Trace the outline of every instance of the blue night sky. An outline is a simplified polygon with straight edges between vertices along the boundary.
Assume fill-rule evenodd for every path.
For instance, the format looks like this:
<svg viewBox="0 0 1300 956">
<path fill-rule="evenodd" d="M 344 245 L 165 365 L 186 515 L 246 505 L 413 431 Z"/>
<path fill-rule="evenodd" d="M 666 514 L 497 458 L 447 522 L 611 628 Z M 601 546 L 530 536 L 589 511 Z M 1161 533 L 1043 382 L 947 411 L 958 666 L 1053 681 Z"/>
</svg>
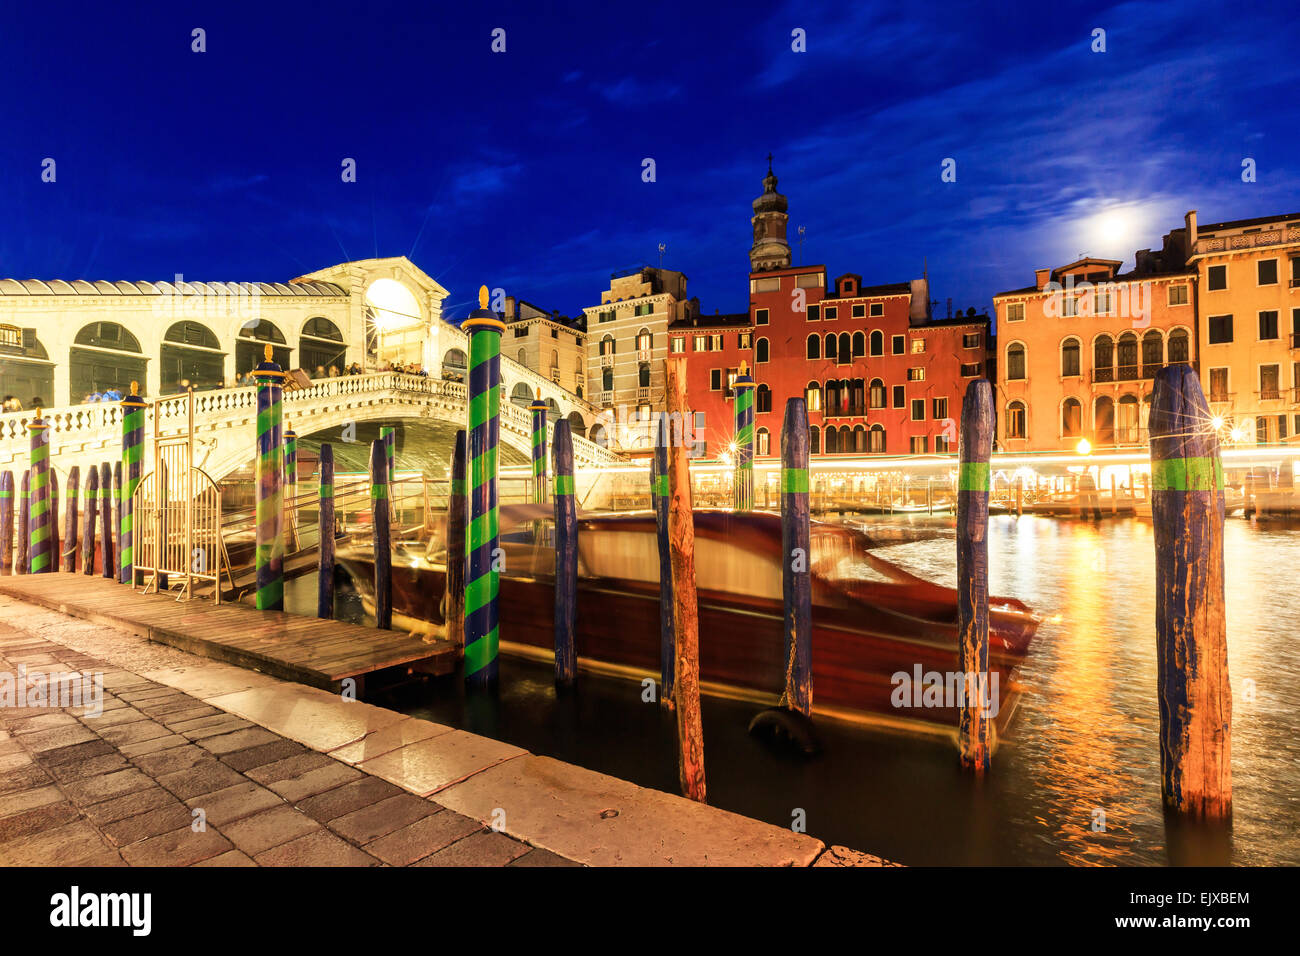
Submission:
<svg viewBox="0 0 1300 956">
<path fill-rule="evenodd" d="M 669 246 L 663 265 L 685 271 L 704 312 L 746 310 L 750 211 L 771 150 L 794 227 L 808 229 L 803 259 L 880 284 L 918 277 L 927 258 L 934 298 L 986 309 L 994 292 L 1032 283 L 1034 267 L 1065 264 L 1082 252 L 1132 262 L 1134 249 L 1152 247 L 1194 207 L 1203 222 L 1300 211 L 1300 57 L 1294 6 L 1202 3 L 894 5 L 592 3 L 540 12 L 525 6 L 313 2 L 288 13 L 275 3 L 166 5 L 24 3 L 0 11 L 0 277 L 282 281 L 348 259 L 405 254 L 451 291 L 446 313 L 463 317 L 482 282 L 567 315 L 598 302 L 610 272 L 657 262 L 657 243 Z M 957 183 L 939 181 L 943 158 L 957 159 Z M 207 30 L 207 53 L 190 52 L 192 28 Z M 489 51 L 494 27 L 507 29 L 507 53 Z M 357 159 L 357 183 L 341 182 L 342 158 Z M 40 182 L 44 157 L 57 161 L 57 183 Z M 1242 158 L 1256 160 L 1258 182 L 1241 182 Z M 1106 29 L 1106 53 L 1090 52 L 1092 29 Z M 794 28 L 806 30 L 807 53 L 790 51 Z M 641 182 L 645 157 L 657 161 L 657 182 Z"/>
</svg>

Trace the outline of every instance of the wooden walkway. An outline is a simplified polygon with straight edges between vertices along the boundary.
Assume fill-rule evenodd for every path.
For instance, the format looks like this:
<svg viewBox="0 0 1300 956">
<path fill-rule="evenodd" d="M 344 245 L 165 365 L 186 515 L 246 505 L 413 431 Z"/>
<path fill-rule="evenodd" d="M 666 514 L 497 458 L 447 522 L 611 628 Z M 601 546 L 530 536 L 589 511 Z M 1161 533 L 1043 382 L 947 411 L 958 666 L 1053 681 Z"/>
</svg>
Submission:
<svg viewBox="0 0 1300 956">
<path fill-rule="evenodd" d="M 366 676 L 397 667 L 428 674 L 449 674 L 456 666 L 457 649 L 446 640 L 429 643 L 402 633 L 341 622 L 255 609 L 243 604 L 215 604 L 210 600 L 178 601 L 169 594 L 142 594 L 105 578 L 66 573 L 51 573 L 36 575 L 0 576 L 0 594 L 98 623 L 109 625 L 201 656 L 232 664 L 338 693 L 345 678 L 355 679 L 358 696 L 363 695 Z"/>
</svg>

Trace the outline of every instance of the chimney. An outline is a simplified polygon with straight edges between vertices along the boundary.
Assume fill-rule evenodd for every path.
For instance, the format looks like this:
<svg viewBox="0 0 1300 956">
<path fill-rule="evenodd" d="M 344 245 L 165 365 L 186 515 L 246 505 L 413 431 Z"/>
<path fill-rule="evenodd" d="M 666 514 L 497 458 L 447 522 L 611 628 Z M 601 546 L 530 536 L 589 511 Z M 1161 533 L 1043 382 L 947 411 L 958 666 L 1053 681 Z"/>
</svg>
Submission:
<svg viewBox="0 0 1300 956">
<path fill-rule="evenodd" d="M 1184 260 L 1189 259 L 1194 254 L 1198 238 L 1197 233 L 1198 227 L 1196 210 L 1190 210 L 1185 214 L 1186 236 L 1186 244 L 1184 252 Z"/>
<path fill-rule="evenodd" d="M 911 294 L 909 306 L 909 324 L 917 324 L 926 321 L 929 317 L 929 294 L 928 275 L 921 278 L 911 280 Z"/>
<path fill-rule="evenodd" d="M 1050 279 L 1051 272 L 1050 268 L 1035 269 L 1036 287 L 1041 290 L 1046 286 Z"/>
<path fill-rule="evenodd" d="M 516 315 L 516 301 L 514 296 L 507 295 L 505 299 L 505 317 L 506 321 L 511 321 L 515 319 Z"/>
</svg>

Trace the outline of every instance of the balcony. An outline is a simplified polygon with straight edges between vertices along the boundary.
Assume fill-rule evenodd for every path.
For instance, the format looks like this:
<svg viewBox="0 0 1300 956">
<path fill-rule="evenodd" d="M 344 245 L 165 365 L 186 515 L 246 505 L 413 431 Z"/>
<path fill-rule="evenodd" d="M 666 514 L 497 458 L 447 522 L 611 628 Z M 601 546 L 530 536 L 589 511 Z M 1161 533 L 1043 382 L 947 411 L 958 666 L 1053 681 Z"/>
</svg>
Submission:
<svg viewBox="0 0 1300 956">
<path fill-rule="evenodd" d="M 1281 398 L 1279 387 L 1263 387 L 1258 391 L 1258 396 L 1261 401 L 1276 400 Z"/>
<path fill-rule="evenodd" d="M 600 360 L 600 368 L 613 368 L 615 365 L 615 361 L 616 357 L 614 353 L 603 353 L 599 356 Z"/>
<path fill-rule="evenodd" d="M 1280 245 L 1284 243 L 1300 242 L 1300 228 L 1287 227 L 1247 234 L 1200 239 L 1196 242 L 1194 255 L 1219 252 L 1228 252 Z"/>
<path fill-rule="evenodd" d="M 638 402 L 645 402 L 650 400 L 651 396 L 651 388 L 647 386 L 645 387 L 638 387 L 636 391 L 636 398 Z"/>
<path fill-rule="evenodd" d="M 1110 383 L 1115 381 L 1114 371 L 1113 367 L 1098 367 L 1094 369 L 1092 378 L 1094 383 Z"/>
<path fill-rule="evenodd" d="M 1135 365 L 1121 365 L 1116 368 L 1116 381 L 1136 381 L 1139 377 L 1139 366 Z"/>
<path fill-rule="evenodd" d="M 605 390 L 596 393 L 596 405 L 603 407 L 612 406 L 614 394 L 612 390 Z"/>
<path fill-rule="evenodd" d="M 653 350 L 649 348 L 638 348 L 636 352 L 638 362 L 651 362 Z"/>
<path fill-rule="evenodd" d="M 1211 390 L 1208 401 L 1212 405 L 1232 405 L 1235 399 L 1235 392 L 1215 391 Z"/>
</svg>

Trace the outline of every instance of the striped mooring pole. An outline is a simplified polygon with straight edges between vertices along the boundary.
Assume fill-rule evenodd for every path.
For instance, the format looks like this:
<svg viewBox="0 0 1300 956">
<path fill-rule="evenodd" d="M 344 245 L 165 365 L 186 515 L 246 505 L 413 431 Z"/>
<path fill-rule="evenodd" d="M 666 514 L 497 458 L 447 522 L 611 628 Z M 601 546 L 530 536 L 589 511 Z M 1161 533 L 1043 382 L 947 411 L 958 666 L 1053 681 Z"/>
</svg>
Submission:
<svg viewBox="0 0 1300 956">
<path fill-rule="evenodd" d="M 18 551 L 15 566 L 16 574 L 28 574 L 30 570 L 30 519 L 31 515 L 30 502 L 30 482 L 31 472 L 29 468 L 24 470 L 22 478 L 18 508 Z"/>
<path fill-rule="evenodd" d="M 463 648 L 465 637 L 465 595 L 467 515 L 466 475 L 467 432 L 460 428 L 456 433 L 451 463 L 446 530 L 445 621 L 448 641 L 458 648 Z"/>
<path fill-rule="evenodd" d="M 14 532 L 14 480 L 12 471 L 7 470 L 0 473 L 0 574 L 14 574 L 13 538 Z"/>
<path fill-rule="evenodd" d="M 1224 563 L 1225 490 L 1218 439 L 1196 371 L 1185 365 L 1170 365 L 1156 374 L 1150 418 L 1151 500 L 1156 562 L 1156 639 L 1162 800 L 1168 812 L 1214 823 L 1227 823 L 1232 817 L 1231 744 L 1232 695 L 1227 658 Z"/>
<path fill-rule="evenodd" d="M 997 690 L 989 682 L 988 533 L 990 466 L 994 424 L 992 389 L 987 379 L 978 379 L 968 384 L 962 404 L 959 439 L 957 511 L 958 669 L 965 681 L 964 699 L 959 716 L 958 737 L 961 765 L 980 775 L 990 767 L 990 714 L 999 704 L 989 696 Z"/>
<path fill-rule="evenodd" d="M 659 562 L 660 592 L 659 602 L 661 659 L 661 684 L 659 692 L 659 704 L 668 709 L 673 707 L 676 645 L 675 634 L 673 586 L 671 564 L 671 551 L 668 533 L 669 492 L 668 453 L 670 440 L 669 415 L 660 413 L 656 441 L 651 463 L 651 486 L 656 525 Z M 684 427 L 678 436 L 685 442 Z"/>
<path fill-rule="evenodd" d="M 752 511 L 754 506 L 754 475 L 753 468 L 754 446 L 754 398 L 756 383 L 748 372 L 746 363 L 742 361 L 734 386 L 735 400 L 735 433 L 736 451 L 735 458 L 734 507 L 736 511 Z"/>
<path fill-rule="evenodd" d="M 380 438 L 383 442 L 386 459 L 386 471 L 389 491 L 388 506 L 390 521 L 396 517 L 394 513 L 394 499 L 396 489 L 392 486 L 395 479 L 395 428 L 391 426 L 380 426 Z"/>
<path fill-rule="evenodd" d="M 297 494 L 298 473 L 297 464 L 297 434 L 285 421 L 284 428 L 285 493 L 284 498 L 286 506 L 285 528 L 289 537 L 287 548 L 291 545 L 293 551 L 298 551 Z"/>
<path fill-rule="evenodd" d="M 480 287 L 479 306 L 461 326 L 469 335 L 468 434 L 468 462 L 469 468 L 464 672 L 468 686 L 483 690 L 495 685 L 498 675 L 498 571 L 496 562 L 499 546 L 498 499 L 498 454 L 500 399 L 500 338 L 505 326 L 488 307 L 488 287 Z"/>
<path fill-rule="evenodd" d="M 786 405 L 781 442 L 782 464 L 780 484 L 781 497 L 786 681 L 780 705 L 808 717 L 811 713 L 813 693 L 811 658 L 811 602 L 809 484 L 809 462 L 810 438 L 806 406 L 804 398 L 789 398 Z"/>
<path fill-rule="evenodd" d="M 29 423 L 30 445 L 30 501 L 29 548 L 30 574 L 49 573 L 52 569 L 51 564 L 49 462 L 48 427 L 41 416 L 43 412 L 38 408 L 34 419 Z"/>
<path fill-rule="evenodd" d="M 331 444 L 323 443 L 319 451 L 318 560 L 318 618 L 332 619 L 334 615 L 335 593 L 335 545 L 334 458 Z"/>
<path fill-rule="evenodd" d="M 391 629 L 392 617 L 392 589 L 390 528 L 388 462 L 385 443 L 382 439 L 372 443 L 370 468 L 374 567 L 374 583 L 376 628 Z"/>
<path fill-rule="evenodd" d="M 138 382 L 132 380 L 130 394 L 122 400 L 122 462 L 124 483 L 122 492 L 119 559 L 119 583 L 134 583 L 133 563 L 134 557 L 134 519 L 133 496 L 141 478 L 145 433 L 145 403 L 138 394 L 139 387 Z"/>
<path fill-rule="evenodd" d="M 86 501 L 82 540 L 82 574 L 89 576 L 94 575 L 95 557 L 95 538 L 96 532 L 99 477 L 99 469 L 92 464 L 88 467 L 85 493 Z"/>
<path fill-rule="evenodd" d="M 101 525 L 100 529 L 101 541 L 101 565 L 102 577 L 112 580 L 116 579 L 115 551 L 114 546 L 112 488 L 113 477 L 110 463 L 104 462 L 100 464 L 99 501 Z M 160 542 L 160 555 L 162 552 L 162 542 Z"/>
<path fill-rule="evenodd" d="M 282 398 L 283 370 L 272 359 L 272 346 L 265 346 L 265 360 L 253 370 L 257 386 L 256 537 L 256 607 L 260 610 L 283 610 L 283 560 L 284 554 L 282 485 L 283 477 Z"/>
<path fill-rule="evenodd" d="M 63 567 L 66 572 L 75 573 L 77 569 L 77 559 L 79 551 L 78 506 L 80 475 L 80 467 L 74 464 L 69 471 L 66 493 L 66 506 L 64 526 Z"/>
<path fill-rule="evenodd" d="M 578 543 L 573 453 L 570 423 L 563 418 L 555 422 L 553 440 L 555 485 L 554 492 L 555 538 L 555 606 L 554 610 L 555 676 L 558 685 L 571 686 L 576 681 L 576 619 Z M 542 426 L 544 435 L 545 415 L 543 411 Z"/>
<path fill-rule="evenodd" d="M 542 401 L 540 388 L 538 388 L 535 400 L 529 407 L 532 417 L 531 451 L 532 457 L 533 499 L 534 503 L 541 504 L 547 502 L 547 454 L 546 443 L 548 406 Z"/>
</svg>

